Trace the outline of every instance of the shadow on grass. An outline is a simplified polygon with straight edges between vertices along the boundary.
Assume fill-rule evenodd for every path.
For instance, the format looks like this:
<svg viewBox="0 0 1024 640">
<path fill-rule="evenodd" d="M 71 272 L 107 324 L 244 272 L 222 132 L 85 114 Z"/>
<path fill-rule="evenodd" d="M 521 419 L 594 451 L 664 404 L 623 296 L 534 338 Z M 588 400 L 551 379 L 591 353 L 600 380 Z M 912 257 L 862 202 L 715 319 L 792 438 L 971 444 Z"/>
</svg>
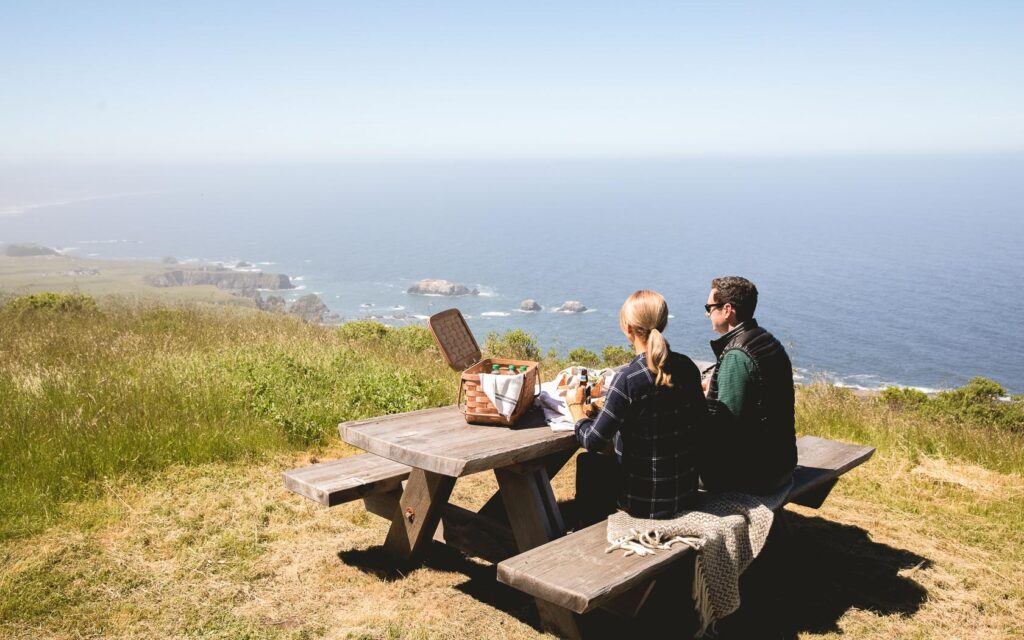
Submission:
<svg viewBox="0 0 1024 640">
<path fill-rule="evenodd" d="M 494 566 L 473 560 L 459 551 L 438 542 L 431 542 L 418 560 L 398 564 L 382 545 L 359 550 L 340 551 L 337 556 L 343 563 L 384 580 L 398 580 L 421 568 L 426 568 L 447 573 L 458 573 L 464 575 L 471 580 L 489 578 L 494 581 L 496 570 Z"/>
<path fill-rule="evenodd" d="M 718 639 L 751 638 L 795 638 L 798 632 L 839 632 L 838 622 L 850 608 L 869 610 L 883 616 L 912 616 L 926 600 L 927 590 L 911 578 L 899 575 L 900 569 L 927 568 L 931 562 L 912 552 L 872 541 L 864 529 L 786 511 L 759 560 L 744 574 L 741 586 L 742 608 L 718 624 Z M 382 546 L 338 553 L 344 563 L 387 580 L 397 580 L 420 567 L 466 575 L 467 579 L 455 588 L 540 630 L 540 624 L 533 598 L 496 582 L 496 567 L 471 560 L 455 550 L 433 542 L 420 562 L 397 568 Z M 685 638 L 685 630 L 697 628 L 689 593 L 692 561 L 681 561 L 659 577 L 657 585 L 637 618 L 628 621 L 601 610 L 581 616 L 580 623 L 584 636 L 596 638 L 631 637 L 648 632 L 662 634 L 667 627 Z"/>
<path fill-rule="evenodd" d="M 899 575 L 900 570 L 927 568 L 932 562 L 916 553 L 872 541 L 868 532 L 861 528 L 786 511 L 784 533 L 775 540 L 775 564 L 752 576 L 755 589 L 754 597 L 778 587 L 784 591 L 775 600 L 785 599 L 783 624 L 791 631 L 839 632 L 837 621 L 851 608 L 869 610 L 883 616 L 910 616 L 917 612 L 927 597 L 927 590 L 911 577 Z M 758 599 L 766 602 L 774 598 L 762 596 Z"/>
</svg>

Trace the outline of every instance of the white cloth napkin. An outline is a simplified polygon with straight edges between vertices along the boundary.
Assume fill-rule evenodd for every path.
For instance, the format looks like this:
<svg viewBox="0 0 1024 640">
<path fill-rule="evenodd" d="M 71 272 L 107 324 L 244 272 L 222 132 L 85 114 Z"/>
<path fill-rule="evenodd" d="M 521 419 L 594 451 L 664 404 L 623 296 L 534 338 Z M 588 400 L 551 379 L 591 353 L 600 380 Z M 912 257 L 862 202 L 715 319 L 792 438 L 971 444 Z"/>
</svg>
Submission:
<svg viewBox="0 0 1024 640">
<path fill-rule="evenodd" d="M 501 416 L 508 418 L 515 411 L 525 378 L 524 374 L 506 375 L 480 373 L 480 386 L 487 397 L 494 405 Z"/>
<path fill-rule="evenodd" d="M 536 400 L 536 404 L 542 409 L 546 422 L 553 431 L 573 431 L 575 426 L 563 397 L 559 397 L 556 385 L 557 380 L 541 384 L 541 390 Z"/>
</svg>

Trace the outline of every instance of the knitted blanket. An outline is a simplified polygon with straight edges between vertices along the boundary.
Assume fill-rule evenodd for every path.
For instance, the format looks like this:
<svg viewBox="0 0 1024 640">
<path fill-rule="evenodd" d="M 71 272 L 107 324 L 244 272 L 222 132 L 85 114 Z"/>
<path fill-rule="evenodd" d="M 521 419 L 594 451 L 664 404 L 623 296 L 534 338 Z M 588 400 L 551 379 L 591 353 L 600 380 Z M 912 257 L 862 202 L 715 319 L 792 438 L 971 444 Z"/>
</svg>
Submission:
<svg viewBox="0 0 1024 640">
<path fill-rule="evenodd" d="M 699 510 L 685 512 L 670 520 L 655 520 L 634 518 L 619 510 L 608 518 L 607 539 L 611 546 L 606 550 L 624 549 L 627 555 L 647 555 L 678 543 L 686 545 L 698 552 L 693 583 L 693 598 L 700 620 L 699 637 L 703 636 L 717 621 L 735 611 L 740 606 L 739 577 L 762 550 L 773 522 L 774 510 L 782 505 L 792 487 L 791 483 L 772 494 L 761 496 L 732 492 L 709 495 Z"/>
</svg>

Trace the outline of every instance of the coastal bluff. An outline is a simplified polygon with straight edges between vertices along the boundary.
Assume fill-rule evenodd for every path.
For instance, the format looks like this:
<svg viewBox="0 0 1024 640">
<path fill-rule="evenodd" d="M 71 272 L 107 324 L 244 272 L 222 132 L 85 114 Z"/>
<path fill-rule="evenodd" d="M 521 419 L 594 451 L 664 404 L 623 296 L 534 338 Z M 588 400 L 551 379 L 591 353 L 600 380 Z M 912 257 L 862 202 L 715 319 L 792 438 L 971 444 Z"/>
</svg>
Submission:
<svg viewBox="0 0 1024 640">
<path fill-rule="evenodd" d="M 2 255 L 10 257 L 58 256 L 62 254 L 48 247 L 33 243 L 11 243 L 2 246 Z"/>
<path fill-rule="evenodd" d="M 221 268 L 196 268 L 194 269 L 178 269 L 156 274 L 147 274 L 144 279 L 147 285 L 158 287 L 174 287 L 204 285 L 211 285 L 223 290 L 250 291 L 261 289 L 272 290 L 295 289 L 288 275 L 284 274 L 234 271 Z"/>
</svg>

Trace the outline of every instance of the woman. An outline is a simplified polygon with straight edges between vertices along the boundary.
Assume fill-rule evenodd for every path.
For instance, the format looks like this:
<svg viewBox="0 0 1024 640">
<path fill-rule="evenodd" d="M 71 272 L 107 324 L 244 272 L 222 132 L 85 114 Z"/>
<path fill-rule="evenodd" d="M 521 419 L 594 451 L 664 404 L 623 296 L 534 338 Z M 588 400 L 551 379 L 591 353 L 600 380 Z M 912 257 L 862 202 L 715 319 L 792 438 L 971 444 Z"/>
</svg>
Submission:
<svg viewBox="0 0 1024 640">
<path fill-rule="evenodd" d="M 575 422 L 575 432 L 580 445 L 588 451 L 577 458 L 577 502 L 581 524 L 598 521 L 619 507 L 634 517 L 664 519 L 693 506 L 699 481 L 696 463 L 698 439 L 706 423 L 707 411 L 698 368 L 687 356 L 671 351 L 663 334 L 668 318 L 667 304 L 661 294 L 641 289 L 626 300 L 620 312 L 620 327 L 638 355 L 617 373 L 606 392 L 605 403 L 595 418 L 587 417 L 585 408 L 578 396 L 569 399 L 569 408 Z M 616 457 L 598 455 L 613 443 Z"/>
</svg>

